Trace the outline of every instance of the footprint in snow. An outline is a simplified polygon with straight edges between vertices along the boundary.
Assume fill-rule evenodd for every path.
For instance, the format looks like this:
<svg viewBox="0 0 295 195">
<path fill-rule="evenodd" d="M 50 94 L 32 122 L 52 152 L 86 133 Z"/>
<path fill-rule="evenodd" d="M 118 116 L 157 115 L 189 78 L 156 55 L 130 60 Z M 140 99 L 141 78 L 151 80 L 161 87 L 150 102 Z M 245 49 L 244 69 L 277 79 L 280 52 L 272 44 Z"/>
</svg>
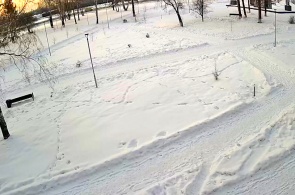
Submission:
<svg viewBox="0 0 295 195">
<path fill-rule="evenodd" d="M 128 147 L 128 148 L 132 148 L 137 147 L 137 145 L 138 141 L 135 139 L 134 139 L 130 141 Z"/>
<path fill-rule="evenodd" d="M 126 144 L 127 143 L 123 141 L 118 144 L 118 148 L 121 148 L 125 146 Z"/>
<path fill-rule="evenodd" d="M 162 131 L 158 133 L 157 136 L 158 137 L 162 137 L 166 135 L 166 132 L 164 131 Z"/>
</svg>

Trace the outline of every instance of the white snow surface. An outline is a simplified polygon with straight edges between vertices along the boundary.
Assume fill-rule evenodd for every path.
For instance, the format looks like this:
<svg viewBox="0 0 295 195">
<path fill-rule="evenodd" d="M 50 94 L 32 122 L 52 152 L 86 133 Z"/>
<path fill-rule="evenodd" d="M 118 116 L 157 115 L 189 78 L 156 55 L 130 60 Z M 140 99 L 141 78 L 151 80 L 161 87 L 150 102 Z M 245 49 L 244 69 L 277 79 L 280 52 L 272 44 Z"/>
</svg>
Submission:
<svg viewBox="0 0 295 195">
<path fill-rule="evenodd" d="M 67 21 L 66 28 L 61 28 L 59 21 L 55 22 L 55 29 L 47 28 L 52 57 L 48 55 L 46 39 L 43 25 L 34 28 L 45 49 L 39 54 L 47 57 L 49 68 L 56 77 L 56 82 L 53 89 L 31 75 L 31 84 L 26 83 L 16 68 L 8 65 L 1 71 L 1 106 L 12 137 L 7 140 L 0 140 L 0 194 L 144 194 L 148 195 L 203 194 L 291 194 L 295 189 L 295 164 L 294 160 L 295 136 L 295 106 L 293 101 L 295 97 L 295 68 L 292 63 L 295 59 L 295 26 L 287 23 L 289 15 L 277 15 L 277 47 L 273 46 L 274 37 L 273 14 L 269 13 L 263 20 L 263 24 L 257 24 L 257 12 L 253 11 L 244 19 L 230 18 L 228 14 L 237 12 L 236 8 L 226 8 L 227 1 L 217 1 L 211 3 L 204 22 L 185 7 L 181 12 L 185 27 L 179 27 L 176 16 L 170 8 L 163 10 L 160 2 L 151 2 L 136 4 L 136 22 L 129 11 L 120 13 L 108 9 L 109 29 L 106 20 L 106 10 L 99 10 L 100 24 L 95 25 L 95 12 L 87 13 L 76 26 L 73 21 Z M 35 93 L 35 99 L 13 104 L 12 108 L 6 108 L 4 100 L 31 92 Z M 89 41 L 92 53 L 98 88 L 95 88 L 85 34 L 89 32 Z M 215 81 L 213 74 L 216 68 L 220 77 Z M 76 67 L 77 60 L 81 62 L 81 67 Z M 121 22 L 125 17 L 129 23 Z M 151 38 L 145 38 L 148 32 Z M 277 9 L 284 9 L 279 4 Z"/>
</svg>

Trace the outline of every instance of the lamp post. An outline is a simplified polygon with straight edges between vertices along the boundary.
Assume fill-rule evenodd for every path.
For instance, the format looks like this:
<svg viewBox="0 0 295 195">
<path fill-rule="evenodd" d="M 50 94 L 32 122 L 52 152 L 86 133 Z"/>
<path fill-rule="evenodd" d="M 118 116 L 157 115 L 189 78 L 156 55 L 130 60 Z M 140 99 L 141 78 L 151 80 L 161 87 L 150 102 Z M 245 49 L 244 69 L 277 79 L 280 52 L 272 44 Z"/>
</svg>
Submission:
<svg viewBox="0 0 295 195">
<path fill-rule="evenodd" d="M 88 36 L 89 36 L 88 32 L 86 35 L 85 33 L 85 36 L 87 40 L 88 47 L 89 51 L 89 54 L 91 62 L 93 73 L 95 84 L 97 89 L 98 87 L 97 82 L 94 69 L 93 64 L 91 53 L 89 42 Z"/>
<path fill-rule="evenodd" d="M 275 13 L 275 38 L 274 47 L 276 47 L 276 9 L 274 9 Z"/>
<path fill-rule="evenodd" d="M 107 8 L 109 7 L 107 5 L 105 6 L 106 10 L 106 14 L 107 18 L 108 27 L 109 29 L 109 22 Z M 105 4 L 108 4 L 108 0 L 107 1 L 107 3 Z"/>
<path fill-rule="evenodd" d="M 44 21 L 44 26 L 47 40 L 48 48 L 50 56 L 51 56 L 51 52 L 49 44 L 47 32 L 45 23 Z"/>
</svg>

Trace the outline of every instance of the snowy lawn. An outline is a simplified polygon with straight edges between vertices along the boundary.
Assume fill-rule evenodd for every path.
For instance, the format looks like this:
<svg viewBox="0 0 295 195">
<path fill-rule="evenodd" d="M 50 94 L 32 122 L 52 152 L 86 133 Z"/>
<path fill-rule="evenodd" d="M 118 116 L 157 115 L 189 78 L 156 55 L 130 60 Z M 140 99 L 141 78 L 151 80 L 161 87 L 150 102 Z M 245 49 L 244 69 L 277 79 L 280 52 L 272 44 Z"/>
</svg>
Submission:
<svg viewBox="0 0 295 195">
<path fill-rule="evenodd" d="M 34 102 L 26 101 L 15 105 L 10 109 L 2 108 L 12 136 L 8 141 L 0 140 L 0 194 L 22 187 L 54 178 L 74 171 L 100 164 L 106 161 L 133 151 L 158 139 L 164 139 L 178 132 L 185 130 L 194 125 L 207 122 L 216 117 L 269 94 L 274 85 L 268 83 L 264 74 L 247 61 L 240 58 L 225 48 L 223 52 L 218 51 L 205 55 L 193 54 L 176 58 L 174 57 L 183 51 L 196 48 L 205 48 L 209 45 L 217 45 L 226 40 L 233 40 L 273 33 L 274 29 L 270 18 L 258 28 L 256 21 L 256 14 L 240 21 L 227 17 L 233 8 L 225 8 L 225 3 L 215 3 L 210 7 L 211 11 L 203 24 L 185 9 L 183 13 L 185 28 L 179 28 L 175 15 L 156 7 L 157 3 L 146 3 L 147 11 L 142 13 L 145 8 L 144 4 L 141 5 L 141 13 L 138 18 L 138 22 L 134 22 L 130 15 L 124 14 L 130 22 L 123 24 L 119 13 L 109 10 L 112 21 L 108 30 L 103 9 L 100 12 L 102 25 L 87 24 L 89 20 L 93 21 L 96 14 L 92 13 L 82 19 L 77 28 L 72 21 L 67 23 L 67 29 L 48 29 L 50 44 L 52 48 L 52 57 L 47 57 L 54 73 L 59 78 L 53 92 L 42 84 L 26 86 L 13 67 L 7 67 L 4 80 L 0 81 L 4 92 L 3 99 L 17 96 L 23 93 L 34 91 L 36 98 Z M 203 189 L 206 193 L 218 188 L 215 177 L 219 177 L 219 171 L 231 166 L 223 159 L 212 174 Z M 91 33 L 89 38 L 99 87 L 95 88 L 90 66 L 87 44 L 84 33 Z M 36 30 L 44 46 L 47 45 L 42 25 Z M 247 149 L 239 150 L 235 148 L 232 153 L 238 157 Z M 216 82 L 213 75 L 215 64 L 220 77 Z M 268 46 L 255 45 L 254 50 L 264 49 Z M 256 97 L 252 98 L 254 83 L 256 87 Z M 76 68 L 77 60 L 82 61 L 82 67 Z M 189 175 L 191 171 L 198 173 L 198 169 L 183 171 Z M 294 30 L 286 24 L 282 29 Z M 148 190 L 152 192 L 163 189 L 152 188 Z M 240 173 L 241 179 L 246 174 Z M 180 190 L 185 185 L 179 184 Z M 148 32 L 151 38 L 145 37 Z M 141 59 L 142 65 L 136 61 Z M 128 66 L 129 61 L 133 66 Z M 230 182 L 232 177 L 225 182 Z M 43 53 L 47 55 L 47 49 Z M 184 177 L 179 176 L 180 181 Z M 168 183 L 174 182 L 168 179 Z"/>
</svg>

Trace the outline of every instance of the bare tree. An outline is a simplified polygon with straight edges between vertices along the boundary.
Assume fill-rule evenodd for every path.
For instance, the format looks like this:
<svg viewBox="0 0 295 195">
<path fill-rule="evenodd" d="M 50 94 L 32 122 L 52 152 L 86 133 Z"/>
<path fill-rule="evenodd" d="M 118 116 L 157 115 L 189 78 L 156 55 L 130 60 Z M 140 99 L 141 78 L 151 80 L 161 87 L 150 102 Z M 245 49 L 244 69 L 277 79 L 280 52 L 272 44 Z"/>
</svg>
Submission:
<svg viewBox="0 0 295 195">
<path fill-rule="evenodd" d="M 240 0 L 237 0 L 237 4 L 238 10 L 239 18 L 243 18 L 242 17 L 241 11 Z"/>
<path fill-rule="evenodd" d="M 258 23 L 261 23 L 262 21 L 262 13 L 261 0 L 258 0 Z"/>
<path fill-rule="evenodd" d="M 63 27 L 65 27 L 65 6 L 66 8 L 65 2 L 64 2 L 61 0 L 57 0 L 57 7 L 59 11 L 60 17 L 62 24 Z"/>
<path fill-rule="evenodd" d="M 177 15 L 179 22 L 180 26 L 183 27 L 183 23 L 179 10 L 180 12 L 180 6 L 183 4 L 177 0 L 163 0 L 166 5 L 173 7 L 173 8 Z"/>
<path fill-rule="evenodd" d="M 132 9 L 133 17 L 135 17 L 136 16 L 135 11 L 134 0 L 131 0 L 132 5 Z"/>
<path fill-rule="evenodd" d="M 26 81 L 30 82 L 33 76 L 36 74 L 38 75 L 40 79 L 44 79 L 50 81 L 52 76 L 47 68 L 45 64 L 46 60 L 41 56 L 37 54 L 41 51 L 39 40 L 35 33 L 28 33 L 22 30 L 22 24 L 18 22 L 20 20 L 20 16 L 24 13 L 24 9 L 19 9 L 19 11 L 15 11 L 15 6 L 11 7 L 10 0 L 5 0 L 8 6 L 7 8 L 5 4 L 2 7 L 0 4 L 0 67 L 4 69 L 7 66 L 13 65 L 21 72 L 23 77 Z M 0 126 L 4 139 L 7 139 L 10 135 L 4 117 L 0 107 Z M 12 11 L 8 11 L 8 9 L 12 9 Z"/>
<path fill-rule="evenodd" d="M 204 20 L 204 15 L 208 13 L 207 7 L 207 3 L 205 2 L 203 1 L 205 0 L 195 0 L 193 3 L 193 10 L 196 14 L 201 16 L 202 18 L 202 23 Z"/>
<path fill-rule="evenodd" d="M 242 0 L 243 10 L 244 13 L 244 17 L 247 17 L 245 4 L 244 1 L 245 0 Z"/>
<path fill-rule="evenodd" d="M 217 66 L 216 60 L 215 59 L 214 70 L 212 73 L 216 81 L 217 80 L 218 80 L 219 77 L 221 73 L 221 71 L 218 71 Z"/>
<path fill-rule="evenodd" d="M 52 15 L 52 11 L 51 10 L 54 4 L 54 0 L 43 0 L 43 1 L 48 9 L 49 9 L 49 20 L 51 28 L 54 28 Z"/>
</svg>

